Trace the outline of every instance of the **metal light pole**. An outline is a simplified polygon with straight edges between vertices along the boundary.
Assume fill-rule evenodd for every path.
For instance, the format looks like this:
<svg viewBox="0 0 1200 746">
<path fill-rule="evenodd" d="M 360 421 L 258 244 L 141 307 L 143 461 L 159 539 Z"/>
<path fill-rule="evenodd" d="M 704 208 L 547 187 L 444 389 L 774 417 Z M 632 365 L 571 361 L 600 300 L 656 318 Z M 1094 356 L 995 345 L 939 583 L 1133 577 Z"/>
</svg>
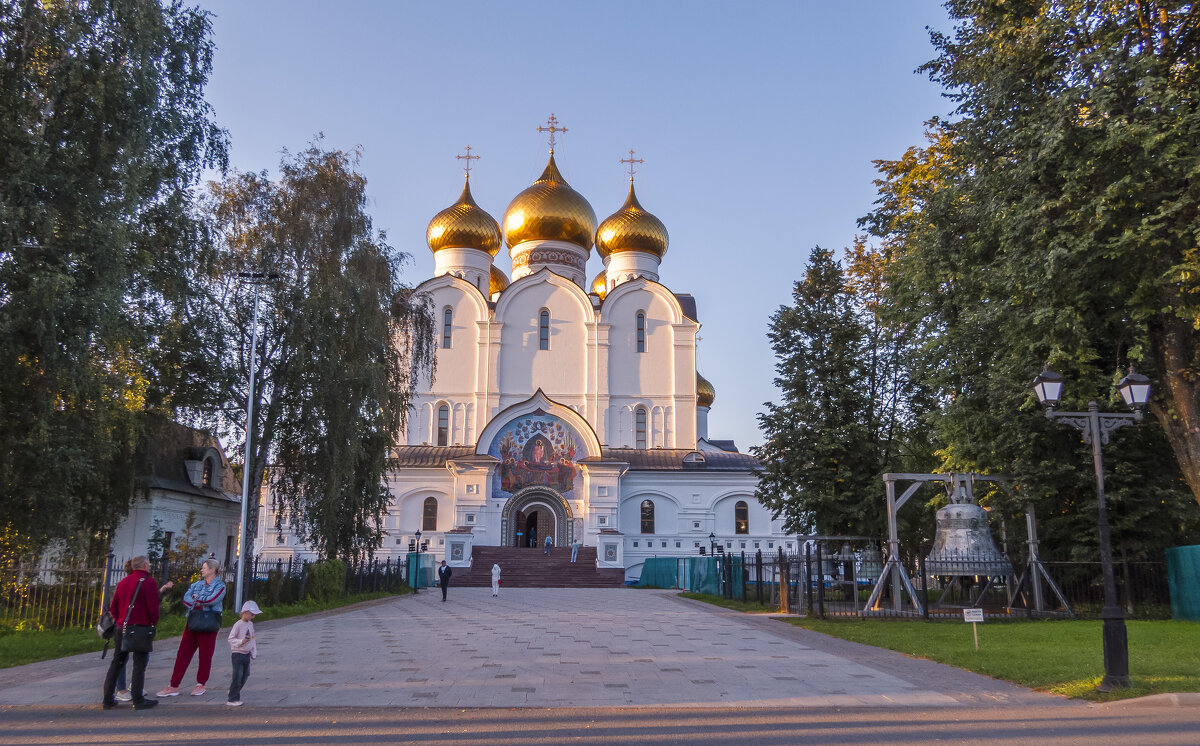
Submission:
<svg viewBox="0 0 1200 746">
<path fill-rule="evenodd" d="M 419 529 L 415 532 L 416 544 L 416 566 L 413 573 L 413 581 L 412 585 L 414 594 L 419 592 L 421 565 L 420 559 L 421 553 L 421 532 Z"/>
<path fill-rule="evenodd" d="M 251 282 L 254 286 L 254 299 L 247 396 L 246 435 L 242 491 L 240 511 L 238 565 L 235 594 L 235 608 L 240 609 L 243 603 L 244 581 L 247 570 L 247 565 L 249 536 L 247 530 L 253 427 L 255 397 L 255 384 L 257 349 L 257 329 L 259 290 L 263 281 L 277 277 L 260 273 L 238 273 L 239 278 Z"/>
<path fill-rule="evenodd" d="M 710 533 L 709 537 L 710 543 L 710 556 L 715 556 L 715 533 Z"/>
<path fill-rule="evenodd" d="M 1097 690 L 1103 692 L 1130 687 L 1127 632 L 1123 612 L 1118 602 L 1111 546 L 1111 534 L 1107 514 L 1103 474 L 1102 445 L 1109 442 L 1111 432 L 1121 427 L 1139 423 L 1150 395 L 1150 382 L 1148 378 L 1131 371 L 1117 386 L 1125 402 L 1133 409 L 1132 413 L 1101 413 L 1095 400 L 1088 403 L 1088 412 L 1057 412 L 1054 408 L 1058 403 L 1063 385 L 1062 377 L 1048 368 L 1035 378 L 1033 386 L 1038 399 L 1046 408 L 1046 416 L 1074 427 L 1082 432 L 1084 442 L 1092 446 L 1095 476 L 1097 488 L 1099 545 L 1104 589 L 1104 605 L 1101 612 L 1103 623 L 1103 651 L 1105 674 Z"/>
</svg>

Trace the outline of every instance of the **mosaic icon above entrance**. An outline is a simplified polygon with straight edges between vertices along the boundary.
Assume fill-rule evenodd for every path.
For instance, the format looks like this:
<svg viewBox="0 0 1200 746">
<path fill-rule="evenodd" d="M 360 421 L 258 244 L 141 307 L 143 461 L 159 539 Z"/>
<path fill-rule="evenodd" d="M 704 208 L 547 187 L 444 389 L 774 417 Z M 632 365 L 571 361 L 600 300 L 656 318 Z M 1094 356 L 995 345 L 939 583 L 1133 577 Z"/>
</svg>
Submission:
<svg viewBox="0 0 1200 746">
<path fill-rule="evenodd" d="M 532 413 L 516 418 L 500 429 L 489 448 L 488 454 L 500 460 L 501 464 L 492 480 L 492 497 L 496 499 L 508 498 L 521 489 L 533 486 L 549 487 L 561 494 L 573 492 L 582 477 L 576 462 L 577 456 L 586 452 L 581 439 L 577 432 L 562 420 L 539 409 Z"/>
</svg>

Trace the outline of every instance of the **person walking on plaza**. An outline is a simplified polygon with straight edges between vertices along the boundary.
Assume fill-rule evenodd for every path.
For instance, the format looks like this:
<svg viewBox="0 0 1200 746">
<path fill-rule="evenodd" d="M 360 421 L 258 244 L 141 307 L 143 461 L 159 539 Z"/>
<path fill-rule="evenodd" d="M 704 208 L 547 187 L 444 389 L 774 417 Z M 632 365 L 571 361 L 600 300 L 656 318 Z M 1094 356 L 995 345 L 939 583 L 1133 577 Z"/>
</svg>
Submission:
<svg viewBox="0 0 1200 746">
<path fill-rule="evenodd" d="M 546 555 L 549 556 L 553 545 L 553 540 L 551 536 L 547 535 L 544 542 L 544 550 Z"/>
<path fill-rule="evenodd" d="M 446 602 L 448 587 L 452 574 L 452 570 L 443 559 L 438 570 L 439 580 L 439 584 L 442 595 L 442 601 Z"/>
<path fill-rule="evenodd" d="M 131 559 L 131 573 L 118 583 L 108 609 L 115 622 L 114 644 L 116 648 L 105 678 L 102 697 L 103 708 L 107 710 L 118 706 L 114 696 L 118 674 L 124 667 L 129 656 L 133 655 L 133 668 L 131 677 L 133 708 L 137 710 L 149 709 L 157 705 L 157 700 L 144 698 L 144 677 L 150 651 L 126 651 L 122 643 L 125 631 L 135 626 L 156 626 L 159 618 L 159 602 L 157 585 L 149 572 L 149 560 L 145 555 Z"/>
<path fill-rule="evenodd" d="M 500 567 L 497 563 L 492 566 L 491 573 L 492 597 L 498 597 L 499 591 L 501 571 Z"/>
<path fill-rule="evenodd" d="M 231 648 L 232 678 L 226 704 L 230 706 L 242 706 L 241 692 L 249 676 L 250 662 L 257 657 L 253 617 L 263 612 L 254 601 L 250 600 L 243 604 L 238 621 L 232 626 L 228 639 Z"/>
<path fill-rule="evenodd" d="M 571 563 L 575 563 L 577 559 L 578 552 L 582 544 L 577 540 L 572 543 L 571 548 L 572 549 L 570 561 Z"/>
<path fill-rule="evenodd" d="M 217 637 L 221 624 L 221 612 L 225 597 L 226 588 L 222 580 L 217 576 L 220 566 L 216 559 L 211 557 L 204 560 L 200 569 L 201 579 L 194 582 L 183 595 L 182 603 L 189 609 L 183 637 L 180 642 L 169 686 L 159 691 L 157 697 L 179 696 L 179 687 L 194 654 L 199 651 L 197 682 L 191 692 L 194 697 L 206 693 L 206 684 L 211 672 L 211 664 Z"/>
</svg>

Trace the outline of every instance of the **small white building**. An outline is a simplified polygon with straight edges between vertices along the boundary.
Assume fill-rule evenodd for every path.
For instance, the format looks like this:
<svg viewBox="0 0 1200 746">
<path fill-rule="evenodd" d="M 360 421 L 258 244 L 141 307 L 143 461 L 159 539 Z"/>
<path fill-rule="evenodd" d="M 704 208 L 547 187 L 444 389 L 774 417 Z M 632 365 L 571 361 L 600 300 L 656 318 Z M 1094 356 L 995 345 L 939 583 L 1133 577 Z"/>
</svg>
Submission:
<svg viewBox="0 0 1200 746">
<path fill-rule="evenodd" d="M 240 487 L 218 440 L 209 433 L 172 422 L 159 422 L 151 437 L 143 473 L 139 475 L 139 492 L 128 514 L 114 533 L 112 548 L 114 556 L 121 560 L 146 554 L 156 526 L 163 532 L 164 544 L 174 547 L 185 526 L 189 512 L 194 512 L 196 517 L 195 535 L 225 565 L 236 559 L 238 527 L 240 518 Z"/>
<path fill-rule="evenodd" d="M 725 441 L 709 439 L 706 420 L 716 393 L 696 368 L 697 335 L 701 326 L 693 296 L 670 290 L 659 273 L 669 240 L 664 223 L 640 206 L 631 179 L 625 204 L 599 224 L 589 203 L 561 176 L 552 151 L 542 177 L 511 200 L 501 225 L 473 201 L 468 180 L 458 201 L 432 218 L 425 238 L 435 257 L 435 276 L 418 287 L 432 302 L 438 325 L 436 379 L 419 384 L 405 440 L 395 448 L 389 486 L 395 501 L 384 525 L 389 536 L 377 558 L 407 553 L 418 529 L 429 551 L 453 565 L 469 565 L 473 546 L 534 546 L 549 536 L 558 547 L 577 542 L 596 547 L 599 567 L 625 568 L 627 578 L 637 578 L 646 557 L 691 556 L 710 549 L 710 534 L 726 551 L 796 549 L 778 521 L 755 499 L 757 461 Z M 287 532 L 277 532 L 266 502 L 257 544 L 268 558 L 310 553 Z M 512 262 L 512 281 L 493 262 L 505 244 Z M 603 266 L 589 283 L 586 269 L 593 245 Z"/>
</svg>

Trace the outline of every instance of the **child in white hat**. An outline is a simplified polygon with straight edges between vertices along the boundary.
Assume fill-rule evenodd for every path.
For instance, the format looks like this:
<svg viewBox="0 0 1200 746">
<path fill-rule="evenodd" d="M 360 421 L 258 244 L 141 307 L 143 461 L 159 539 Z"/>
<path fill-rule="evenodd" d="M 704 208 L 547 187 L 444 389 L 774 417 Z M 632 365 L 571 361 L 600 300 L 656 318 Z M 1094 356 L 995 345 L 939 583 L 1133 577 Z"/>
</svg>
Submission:
<svg viewBox="0 0 1200 746">
<path fill-rule="evenodd" d="M 230 706 L 242 706 L 241 691 L 249 676 L 250 661 L 257 656 L 253 618 L 263 612 L 256 603 L 251 600 L 245 602 L 241 610 L 239 619 L 233 626 L 228 636 L 231 649 L 233 674 L 226 704 Z"/>
</svg>

